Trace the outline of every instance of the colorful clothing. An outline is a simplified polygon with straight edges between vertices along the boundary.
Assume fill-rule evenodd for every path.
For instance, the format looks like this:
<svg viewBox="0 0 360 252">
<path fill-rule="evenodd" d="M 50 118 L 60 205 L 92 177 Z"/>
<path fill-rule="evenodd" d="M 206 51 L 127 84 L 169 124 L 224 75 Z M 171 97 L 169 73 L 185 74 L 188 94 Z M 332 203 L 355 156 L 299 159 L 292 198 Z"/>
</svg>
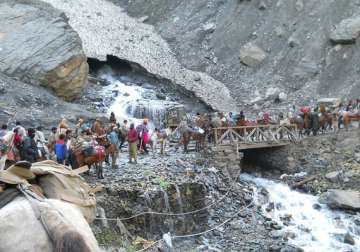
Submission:
<svg viewBox="0 0 360 252">
<path fill-rule="evenodd" d="M 56 156 L 57 162 L 62 165 L 67 157 L 67 150 L 66 145 L 64 140 L 58 140 L 55 145 L 54 149 Z"/>
</svg>

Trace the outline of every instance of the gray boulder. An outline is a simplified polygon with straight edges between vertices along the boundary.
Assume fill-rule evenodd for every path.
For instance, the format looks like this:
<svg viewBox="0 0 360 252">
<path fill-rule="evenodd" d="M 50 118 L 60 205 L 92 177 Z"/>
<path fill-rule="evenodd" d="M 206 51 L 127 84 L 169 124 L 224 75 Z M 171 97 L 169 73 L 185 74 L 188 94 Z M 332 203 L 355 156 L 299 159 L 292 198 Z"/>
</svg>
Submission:
<svg viewBox="0 0 360 252">
<path fill-rule="evenodd" d="M 343 20 L 337 25 L 335 27 L 331 32 L 330 35 L 330 39 L 332 42 L 342 44 L 355 43 L 356 38 L 360 35 L 360 17 L 354 17 L 346 19 Z"/>
<path fill-rule="evenodd" d="M 330 172 L 325 175 L 326 179 L 327 179 L 332 182 L 338 182 L 340 180 L 341 172 L 339 171 L 332 171 L 334 172 Z"/>
<path fill-rule="evenodd" d="M 253 67 L 258 65 L 265 60 L 266 56 L 266 53 L 262 49 L 255 45 L 250 42 L 243 46 L 240 50 L 240 61 L 244 64 L 248 66 Z"/>
<path fill-rule="evenodd" d="M 325 193 L 321 195 L 319 199 L 320 203 L 325 204 L 327 204 L 329 208 L 336 209 L 346 209 L 358 211 L 360 210 L 360 192 L 356 191 L 344 190 L 330 189 Z"/>
<path fill-rule="evenodd" d="M 67 100 L 71 100 L 75 98 L 80 94 L 87 79 L 88 71 L 87 59 L 82 48 L 82 43 L 77 33 L 71 28 L 65 15 L 50 5 L 37 0 L 22 1 L 20 0 L 6 0 L 0 2 L 0 23 L 2 24 L 0 28 L 0 71 L 12 77 L 16 77 L 25 82 L 30 84 L 43 86 L 53 90 L 55 94 Z"/>
</svg>

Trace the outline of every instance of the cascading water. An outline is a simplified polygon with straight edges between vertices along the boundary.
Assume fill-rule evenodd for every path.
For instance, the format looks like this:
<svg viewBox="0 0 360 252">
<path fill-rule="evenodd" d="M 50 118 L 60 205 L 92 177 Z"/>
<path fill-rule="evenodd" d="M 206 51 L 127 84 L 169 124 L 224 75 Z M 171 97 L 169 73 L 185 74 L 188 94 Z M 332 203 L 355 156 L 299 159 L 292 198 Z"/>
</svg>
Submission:
<svg viewBox="0 0 360 252">
<path fill-rule="evenodd" d="M 181 214 L 183 211 L 183 205 L 181 196 L 181 192 L 179 187 L 176 183 L 174 186 L 176 191 L 176 199 L 179 206 L 179 210 Z"/>
<path fill-rule="evenodd" d="M 133 83 L 129 80 L 115 74 L 110 67 L 105 66 L 98 71 L 98 77 L 110 84 L 103 89 L 103 96 L 110 97 L 114 96 L 114 100 L 110 106 L 107 112 L 114 112 L 117 118 L 120 122 L 125 119 L 136 124 L 140 124 L 143 118 L 148 118 L 152 124 L 152 126 L 161 126 L 165 118 L 166 110 L 173 107 L 181 105 L 180 104 L 169 100 L 169 98 L 162 94 L 160 99 L 159 94 L 149 85 L 140 86 Z"/>
<path fill-rule="evenodd" d="M 314 252 L 325 251 L 329 252 L 336 251 L 360 251 L 360 227 L 356 226 L 351 215 L 347 214 L 343 212 L 330 210 L 326 205 L 322 205 L 318 203 L 318 197 L 301 193 L 290 189 L 287 185 L 261 178 L 257 178 L 247 174 L 240 175 L 243 180 L 250 181 L 256 184 L 255 200 L 257 200 L 259 192 L 259 188 L 265 188 L 268 192 L 269 201 L 276 206 L 270 212 L 267 205 L 262 205 L 264 213 L 275 221 L 283 226 L 282 232 L 293 233 L 293 238 L 288 240 L 292 244 L 302 248 L 307 252 Z M 349 234 L 354 238 L 355 242 L 354 246 L 344 243 L 344 235 Z M 319 209 L 315 209 L 314 206 L 316 204 L 322 207 Z M 288 224 L 283 220 L 288 218 Z"/>
<path fill-rule="evenodd" d="M 168 193 L 164 190 L 162 188 L 161 191 L 163 195 L 164 203 L 166 212 L 170 212 L 171 210 L 169 199 Z"/>
</svg>

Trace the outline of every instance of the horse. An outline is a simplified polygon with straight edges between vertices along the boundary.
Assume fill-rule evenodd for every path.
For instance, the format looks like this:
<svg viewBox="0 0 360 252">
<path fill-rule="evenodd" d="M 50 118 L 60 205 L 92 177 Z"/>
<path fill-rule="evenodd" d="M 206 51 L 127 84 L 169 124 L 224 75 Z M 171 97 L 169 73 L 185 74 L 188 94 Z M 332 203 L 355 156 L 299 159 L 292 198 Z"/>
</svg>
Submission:
<svg viewBox="0 0 360 252">
<path fill-rule="evenodd" d="M 28 199 L 22 196 L 18 196 L 0 209 L 0 251 L 25 252 L 30 251 L 54 252 L 52 251 L 70 252 L 74 251 L 81 252 L 99 252 L 101 251 L 89 225 L 80 211 L 75 205 L 60 200 L 52 199 L 47 199 L 40 201 L 33 199 Z M 37 232 L 30 232 L 35 229 Z"/>
<path fill-rule="evenodd" d="M 118 155 L 118 148 L 112 144 L 110 142 L 108 138 L 107 137 L 107 133 L 105 129 L 101 127 L 101 125 L 99 121 L 95 121 L 92 127 L 93 133 L 95 133 L 95 138 L 98 143 L 105 148 L 106 156 L 105 161 L 109 166 L 109 156 L 111 156 L 112 160 L 112 167 L 115 168 Z"/>
<path fill-rule="evenodd" d="M 255 128 L 257 126 L 256 122 L 243 119 L 241 119 L 239 118 L 236 123 L 236 126 L 239 127 L 243 127 L 245 128 L 240 128 L 236 129 L 237 133 L 241 136 L 246 136 L 246 134 L 250 134 Z M 254 140 L 254 136 L 252 136 L 252 140 Z"/>
<path fill-rule="evenodd" d="M 298 132 L 298 136 L 299 138 L 303 138 L 304 137 L 303 132 L 305 127 L 304 118 L 299 115 L 294 117 L 293 118 L 290 114 L 289 119 L 290 124 L 295 124 L 297 128 Z"/>
<path fill-rule="evenodd" d="M 329 129 L 333 129 L 333 115 L 330 113 L 325 112 L 321 112 L 320 114 L 319 123 L 319 127 L 323 133 Z"/>
<path fill-rule="evenodd" d="M 75 140 L 73 144 L 71 147 L 71 153 L 70 157 L 73 169 L 74 169 L 87 165 L 90 167 L 93 165 L 95 166 L 97 178 L 101 179 L 105 178 L 103 176 L 103 163 L 105 159 L 106 154 L 105 147 L 101 146 L 95 146 L 95 154 L 92 154 L 88 156 L 85 155 L 84 151 L 83 151 L 80 143 L 76 141 Z"/>
<path fill-rule="evenodd" d="M 167 128 L 162 131 L 155 131 L 151 134 L 149 144 L 151 148 L 153 154 L 155 155 L 158 143 L 159 145 L 160 143 L 160 154 L 164 154 L 166 146 L 166 143 L 172 132 L 170 128 Z"/>
<path fill-rule="evenodd" d="M 196 152 L 200 152 L 205 146 L 205 137 L 206 139 L 205 133 L 203 129 L 200 129 L 197 131 L 187 126 L 186 122 L 181 122 L 176 130 L 180 130 L 179 131 L 181 135 L 180 143 L 182 140 L 182 142 L 184 146 L 184 153 L 188 153 L 188 145 L 190 142 L 192 140 L 196 142 L 195 150 Z"/>
<path fill-rule="evenodd" d="M 345 128 L 347 132 L 349 128 L 349 124 L 350 125 L 352 121 L 358 121 L 359 127 L 360 129 L 360 112 L 355 113 L 345 112 L 343 116 L 343 120 L 344 128 Z"/>
</svg>

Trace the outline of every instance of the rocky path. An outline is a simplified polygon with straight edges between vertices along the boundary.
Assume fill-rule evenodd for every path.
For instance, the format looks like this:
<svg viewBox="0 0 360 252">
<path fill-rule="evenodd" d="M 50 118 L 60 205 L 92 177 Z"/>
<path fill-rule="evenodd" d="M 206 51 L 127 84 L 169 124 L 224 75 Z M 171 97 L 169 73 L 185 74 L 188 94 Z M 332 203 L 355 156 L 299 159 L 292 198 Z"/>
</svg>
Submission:
<svg viewBox="0 0 360 252">
<path fill-rule="evenodd" d="M 127 152 L 121 153 L 118 169 L 107 168 L 105 172 L 105 179 L 99 182 L 91 175 L 85 179 L 92 183 L 101 183 L 104 187 L 104 191 L 97 196 L 99 206 L 103 208 L 107 218 L 123 218 L 147 211 L 166 213 L 181 213 L 206 208 L 196 213 L 182 216 L 150 215 L 140 216 L 136 218 L 122 221 L 127 231 L 131 234 L 132 238 L 119 234 L 119 227 L 114 220 L 109 220 L 108 226 L 97 220 L 94 230 L 99 240 L 107 250 L 112 251 L 121 248 L 125 251 L 135 247 L 127 240 L 134 240 L 137 235 L 149 240 L 161 239 L 164 233 L 170 232 L 171 236 L 178 235 L 186 235 L 200 233 L 218 226 L 215 230 L 202 235 L 197 235 L 183 239 L 173 239 L 174 251 L 256 251 L 265 250 L 269 248 L 280 249 L 287 246 L 285 242 L 280 239 L 273 233 L 274 229 L 256 205 L 252 205 L 252 188 L 248 183 L 240 181 L 233 181 L 225 173 L 213 167 L 208 167 L 202 158 L 196 154 L 185 154 L 169 149 L 167 155 L 140 155 L 138 165 L 127 163 Z M 160 243 L 160 247 L 165 248 L 165 244 Z M 220 225 L 227 220 L 226 224 Z"/>
<path fill-rule="evenodd" d="M 151 26 L 143 23 L 139 20 L 130 17 L 119 7 L 105 0 L 86 0 L 80 1 L 70 0 L 66 1 L 58 0 L 44 0 L 57 8 L 65 12 L 69 19 L 70 24 L 79 35 L 83 42 L 84 49 L 87 56 L 102 60 L 106 60 L 106 55 L 112 55 L 124 60 L 138 64 L 152 74 L 156 75 L 160 78 L 164 78 L 192 93 L 201 101 L 215 109 L 222 111 L 230 111 L 235 109 L 235 103 L 228 89 L 222 83 L 203 73 L 191 71 L 183 67 L 178 61 L 165 40 L 160 37 Z"/>
</svg>

